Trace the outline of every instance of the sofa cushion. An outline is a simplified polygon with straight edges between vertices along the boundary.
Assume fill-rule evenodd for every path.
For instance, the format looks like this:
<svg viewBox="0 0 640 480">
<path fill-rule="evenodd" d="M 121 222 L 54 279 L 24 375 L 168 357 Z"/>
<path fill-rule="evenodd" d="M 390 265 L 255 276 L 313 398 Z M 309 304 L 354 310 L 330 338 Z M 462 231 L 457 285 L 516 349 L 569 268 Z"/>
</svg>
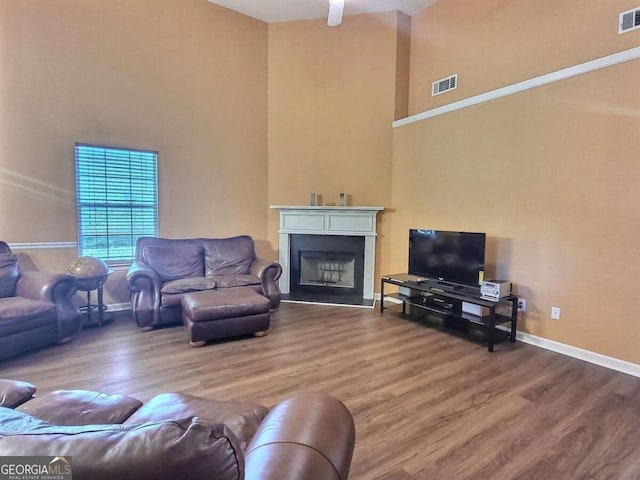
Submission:
<svg viewBox="0 0 640 480">
<path fill-rule="evenodd" d="M 161 287 L 161 293 L 165 294 L 177 294 L 189 292 L 215 289 L 217 285 L 216 279 L 205 277 L 191 277 L 167 282 Z"/>
<path fill-rule="evenodd" d="M 178 393 L 164 393 L 154 397 L 128 419 L 125 423 L 134 423 L 153 422 L 168 418 L 185 418 L 191 416 L 203 417 L 214 423 L 225 424 L 234 434 L 240 443 L 243 452 L 255 434 L 260 424 L 269 411 L 266 407 L 249 402 L 237 401 L 219 401 Z"/>
<path fill-rule="evenodd" d="M 0 379 L 0 406 L 10 408 L 14 408 L 31 399 L 36 391 L 36 387 L 28 382 L 4 379 Z"/>
<path fill-rule="evenodd" d="M 48 302 L 37 300 L 28 299 L 23 297 L 6 297 L 0 299 L 0 336 L 6 336 L 42 327 L 49 324 L 53 324 L 57 325 L 57 312 L 55 304 Z"/>
<path fill-rule="evenodd" d="M 163 307 L 173 307 L 180 306 L 183 297 L 188 294 L 194 292 L 183 292 L 185 293 L 173 294 L 162 294 L 160 304 Z"/>
<path fill-rule="evenodd" d="M 57 425 L 78 425 L 122 423 L 141 407 L 142 402 L 134 398 L 125 395 L 100 393 L 86 390 L 59 390 L 38 397 L 17 409 L 49 423 Z"/>
<path fill-rule="evenodd" d="M 163 282 L 190 277 L 199 277 L 203 276 L 204 268 L 203 257 L 200 245 L 189 243 L 183 243 L 177 240 L 174 245 L 155 245 L 151 244 L 143 246 L 142 256 L 146 264 L 150 266 L 158 275 Z"/>
<path fill-rule="evenodd" d="M 261 285 L 261 280 L 257 277 L 253 275 L 247 274 L 236 274 L 234 275 L 215 275 L 211 277 L 216 283 L 218 288 L 227 288 L 243 286 L 257 285 Z"/>
<path fill-rule="evenodd" d="M 244 460 L 238 441 L 230 430 L 224 425 L 210 423 L 198 418 L 176 419 L 141 424 L 115 425 L 54 426 L 22 412 L 0 407 L 0 456 L 28 455 L 49 456 L 72 456 L 73 477 L 78 479 L 111 480 L 115 478 L 123 480 L 152 479 L 156 480 L 197 479 L 238 480 L 244 478 Z"/>
<path fill-rule="evenodd" d="M 5 253 L 0 255 L 0 298 L 8 297 L 14 295 L 15 289 L 19 275 L 19 270 L 17 260 L 17 256 L 13 254 Z"/>
<path fill-rule="evenodd" d="M 251 266 L 255 258 L 254 242 L 250 236 L 240 236 L 236 237 L 221 239 L 208 239 L 204 240 L 204 246 L 205 276 L 210 277 L 214 275 L 227 274 L 248 274 Z"/>
</svg>

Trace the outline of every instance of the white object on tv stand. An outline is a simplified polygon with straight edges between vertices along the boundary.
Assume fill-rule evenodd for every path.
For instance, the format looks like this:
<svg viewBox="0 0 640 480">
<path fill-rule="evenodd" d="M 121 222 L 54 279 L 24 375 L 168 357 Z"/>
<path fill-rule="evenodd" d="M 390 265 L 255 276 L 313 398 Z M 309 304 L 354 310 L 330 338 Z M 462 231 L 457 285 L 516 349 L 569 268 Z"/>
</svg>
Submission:
<svg viewBox="0 0 640 480">
<path fill-rule="evenodd" d="M 279 236 L 279 261 L 283 269 L 279 282 L 280 291 L 287 295 L 290 291 L 290 235 L 295 234 L 318 235 L 356 236 L 365 237 L 363 297 L 366 300 L 374 300 L 375 251 L 376 223 L 377 212 L 384 210 L 384 207 L 374 206 L 301 206 L 273 205 L 269 208 L 279 210 L 280 219 Z"/>
</svg>

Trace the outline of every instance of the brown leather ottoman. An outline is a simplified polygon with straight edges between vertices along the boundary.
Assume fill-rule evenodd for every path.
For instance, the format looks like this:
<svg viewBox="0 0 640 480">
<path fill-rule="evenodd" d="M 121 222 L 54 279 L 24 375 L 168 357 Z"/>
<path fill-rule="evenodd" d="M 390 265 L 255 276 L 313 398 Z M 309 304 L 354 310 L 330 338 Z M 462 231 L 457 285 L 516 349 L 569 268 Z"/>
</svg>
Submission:
<svg viewBox="0 0 640 480">
<path fill-rule="evenodd" d="M 193 292 L 184 295 L 181 301 L 183 322 L 188 332 L 190 344 L 197 347 L 202 346 L 209 340 L 251 334 L 258 336 L 263 336 L 269 328 L 271 303 L 269 299 L 261 295 L 251 288 L 245 287 Z"/>
</svg>

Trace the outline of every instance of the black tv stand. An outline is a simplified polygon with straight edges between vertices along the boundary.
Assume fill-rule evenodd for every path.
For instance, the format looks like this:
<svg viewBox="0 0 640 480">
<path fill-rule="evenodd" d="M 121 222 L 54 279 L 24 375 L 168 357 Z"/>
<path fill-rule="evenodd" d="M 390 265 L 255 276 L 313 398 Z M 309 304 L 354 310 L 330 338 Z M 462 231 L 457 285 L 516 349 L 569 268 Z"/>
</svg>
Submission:
<svg viewBox="0 0 640 480">
<path fill-rule="evenodd" d="M 407 315 L 407 305 L 426 311 L 446 320 L 453 320 L 460 323 L 477 326 L 483 331 L 485 341 L 489 352 L 493 352 L 495 342 L 508 339 L 511 343 L 516 341 L 518 298 L 514 295 L 502 298 L 498 302 L 480 297 L 480 287 L 470 287 L 438 282 L 403 273 L 381 276 L 381 287 L 380 314 L 386 309 L 385 298 L 393 299 L 402 304 L 402 314 Z M 485 308 L 488 313 L 484 315 L 477 315 L 463 311 L 463 302 Z M 385 283 L 409 289 L 410 295 L 399 293 L 384 294 Z M 510 314 L 506 315 L 496 312 L 496 307 L 505 302 L 510 302 Z M 510 330 L 499 329 L 495 326 L 510 323 Z"/>
</svg>

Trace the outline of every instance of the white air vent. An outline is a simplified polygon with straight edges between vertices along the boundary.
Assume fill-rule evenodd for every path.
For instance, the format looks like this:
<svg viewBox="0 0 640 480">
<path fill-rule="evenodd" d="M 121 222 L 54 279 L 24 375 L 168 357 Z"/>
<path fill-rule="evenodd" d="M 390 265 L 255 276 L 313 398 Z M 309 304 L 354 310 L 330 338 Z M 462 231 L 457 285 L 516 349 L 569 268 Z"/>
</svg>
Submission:
<svg viewBox="0 0 640 480">
<path fill-rule="evenodd" d="M 433 82 L 432 87 L 432 96 L 435 96 L 450 90 L 457 89 L 457 74 L 452 75 L 452 76 Z"/>
<path fill-rule="evenodd" d="M 640 28 L 640 7 L 619 14 L 619 34 L 623 33 Z"/>
</svg>

